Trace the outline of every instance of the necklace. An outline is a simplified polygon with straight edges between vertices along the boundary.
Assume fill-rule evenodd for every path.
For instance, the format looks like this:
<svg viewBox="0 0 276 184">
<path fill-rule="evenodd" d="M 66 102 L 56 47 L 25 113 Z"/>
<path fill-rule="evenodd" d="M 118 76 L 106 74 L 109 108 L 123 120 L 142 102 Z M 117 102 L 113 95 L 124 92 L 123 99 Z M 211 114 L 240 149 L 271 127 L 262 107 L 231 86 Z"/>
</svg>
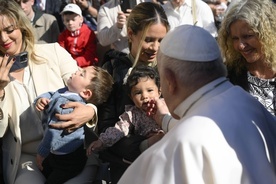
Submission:
<svg viewBox="0 0 276 184">
<path fill-rule="evenodd" d="M 221 85 L 227 81 L 228 81 L 228 79 L 224 79 L 224 80 L 220 82 L 214 86 L 212 86 L 214 87 L 210 89 L 205 92 L 197 99 L 188 107 L 183 116 L 185 116 L 188 112 L 194 105 L 196 102 L 197 102 L 203 97 L 207 94 L 212 91 L 216 88 Z"/>
</svg>

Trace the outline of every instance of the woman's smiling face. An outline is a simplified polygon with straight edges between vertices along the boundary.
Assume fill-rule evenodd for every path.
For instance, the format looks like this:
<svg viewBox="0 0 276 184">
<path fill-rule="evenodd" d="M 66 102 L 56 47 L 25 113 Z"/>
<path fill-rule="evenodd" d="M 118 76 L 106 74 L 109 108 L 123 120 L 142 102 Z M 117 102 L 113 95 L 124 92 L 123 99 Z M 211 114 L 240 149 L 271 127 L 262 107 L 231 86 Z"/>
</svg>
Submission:
<svg viewBox="0 0 276 184">
<path fill-rule="evenodd" d="M 234 49 L 238 52 L 245 58 L 248 63 L 254 63 L 258 61 L 262 61 L 264 59 L 264 55 L 261 49 L 262 45 L 257 36 L 246 22 L 242 20 L 238 20 L 234 22 L 233 22 L 230 27 L 230 33 L 232 40 Z"/>
<path fill-rule="evenodd" d="M 13 55 L 18 54 L 21 50 L 22 44 L 22 40 L 23 38 L 22 33 L 20 29 L 16 27 L 15 23 L 9 19 L 5 16 L 0 16 L 0 50 L 5 53 L 9 55 Z"/>
<path fill-rule="evenodd" d="M 167 31 L 166 27 L 162 24 L 161 23 L 157 23 L 150 26 L 145 36 L 145 38 L 143 42 L 142 41 L 142 46 L 139 58 L 139 61 L 146 63 L 154 63 L 156 60 L 157 52 L 160 46 L 161 41 L 164 37 L 166 35 Z M 140 42 L 141 42 L 143 35 L 143 31 L 139 31 L 135 35 L 131 29 L 128 30 L 128 35 L 131 42 L 131 55 L 135 58 L 137 54 Z"/>
</svg>

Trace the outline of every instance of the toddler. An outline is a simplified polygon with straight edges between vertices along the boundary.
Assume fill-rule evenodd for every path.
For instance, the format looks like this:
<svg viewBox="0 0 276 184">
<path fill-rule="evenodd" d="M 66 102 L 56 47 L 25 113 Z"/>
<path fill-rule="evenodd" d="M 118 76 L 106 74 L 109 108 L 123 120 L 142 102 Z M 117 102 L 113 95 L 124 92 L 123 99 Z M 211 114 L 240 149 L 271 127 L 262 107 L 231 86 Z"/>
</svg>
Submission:
<svg viewBox="0 0 276 184">
<path fill-rule="evenodd" d="M 36 98 L 34 103 L 38 111 L 43 111 L 42 123 L 45 125 L 53 124 L 59 121 L 55 116 L 56 113 L 63 114 L 68 114 L 74 110 L 70 108 L 66 109 L 62 109 L 62 105 L 70 101 L 76 101 L 84 103 L 88 102 L 93 104 L 95 111 L 97 110 L 95 106 L 105 102 L 110 94 L 113 83 L 112 76 L 105 70 L 99 67 L 90 66 L 86 68 L 81 69 L 72 75 L 67 82 L 67 87 L 60 89 L 55 92 L 51 92 L 45 93 Z M 81 127 L 72 132 L 50 128 L 46 129 L 43 139 L 38 148 L 37 161 L 38 166 L 47 179 L 47 183 L 54 184 L 61 184 L 80 173 L 84 167 L 87 159 L 86 152 L 84 148 L 84 127 Z M 95 126 L 97 123 L 97 118 L 93 118 L 92 123 L 85 125 L 86 126 Z"/>
<path fill-rule="evenodd" d="M 159 125 L 155 121 L 151 116 L 147 116 L 148 104 L 152 99 L 157 98 L 161 96 L 159 75 L 156 70 L 152 67 L 147 66 L 143 65 L 139 65 L 134 68 L 131 72 L 127 79 L 126 85 L 127 91 L 131 99 L 135 105 L 127 105 L 123 114 L 118 118 L 120 119 L 115 125 L 115 127 L 111 127 L 107 128 L 105 132 L 100 134 L 99 139 L 96 141 L 92 142 L 87 150 L 88 155 L 94 151 L 98 151 L 106 147 L 110 147 L 117 142 L 122 138 L 130 134 L 134 134 L 143 136 L 144 140 L 140 144 L 140 151 L 138 151 L 136 155 L 123 155 L 123 161 L 127 163 L 131 163 L 138 157 L 140 153 L 159 140 L 163 137 L 164 133 Z"/>
</svg>

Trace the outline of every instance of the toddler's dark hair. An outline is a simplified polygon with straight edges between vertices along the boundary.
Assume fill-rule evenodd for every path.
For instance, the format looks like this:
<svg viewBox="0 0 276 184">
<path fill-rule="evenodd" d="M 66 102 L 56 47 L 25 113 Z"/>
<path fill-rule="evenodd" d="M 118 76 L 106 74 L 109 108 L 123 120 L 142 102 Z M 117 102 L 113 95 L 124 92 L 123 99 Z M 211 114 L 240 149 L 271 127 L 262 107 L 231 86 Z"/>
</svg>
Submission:
<svg viewBox="0 0 276 184">
<path fill-rule="evenodd" d="M 153 79 L 159 90 L 160 88 L 160 78 L 158 72 L 156 68 L 144 65 L 138 65 L 133 68 L 130 74 L 127 79 L 127 81 L 125 87 L 128 94 L 129 96 L 131 92 L 131 90 L 139 81 L 139 79 L 145 77 Z"/>
</svg>

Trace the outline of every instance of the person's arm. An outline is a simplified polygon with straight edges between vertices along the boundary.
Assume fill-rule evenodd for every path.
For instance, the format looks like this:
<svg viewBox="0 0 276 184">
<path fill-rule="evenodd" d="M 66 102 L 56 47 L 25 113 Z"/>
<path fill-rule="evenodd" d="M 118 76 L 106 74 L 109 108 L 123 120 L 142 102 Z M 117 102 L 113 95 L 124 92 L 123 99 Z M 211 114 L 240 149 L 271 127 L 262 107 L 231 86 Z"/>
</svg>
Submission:
<svg viewBox="0 0 276 184">
<path fill-rule="evenodd" d="M 0 101 L 3 101 L 5 94 L 4 88 L 7 86 L 10 81 L 9 73 L 10 69 L 15 61 L 16 60 L 12 60 L 8 63 L 9 56 L 5 55 L 6 56 L 0 56 Z"/>
<path fill-rule="evenodd" d="M 153 100 L 151 100 L 148 104 L 147 115 L 153 117 L 159 126 L 162 126 L 162 122 L 165 116 L 169 114 L 171 114 L 170 113 L 164 99 L 162 98 L 157 98 Z"/>
<path fill-rule="evenodd" d="M 57 70 L 56 72 L 59 72 L 66 86 L 69 78 L 71 77 L 72 73 L 75 73 L 78 69 L 77 63 L 76 62 L 72 57 L 70 53 L 64 48 L 62 47 L 57 43 L 53 44 L 55 48 L 55 53 L 50 53 L 52 54 L 56 54 L 57 60 L 59 60 L 57 66 L 59 67 L 53 68 Z"/>
<path fill-rule="evenodd" d="M 98 12 L 96 8 L 93 7 L 91 2 L 88 0 L 73 0 L 73 3 L 77 4 L 82 10 L 85 13 L 87 13 L 94 17 L 97 17 Z"/>
<path fill-rule="evenodd" d="M 110 147 L 120 140 L 122 137 L 127 136 L 129 132 L 130 122 L 130 118 L 128 114 L 128 113 L 124 112 L 120 117 L 120 121 L 117 122 L 114 127 L 110 127 L 105 130 L 105 132 L 100 134 L 100 136 L 97 141 L 92 142 L 89 146 L 87 150 L 87 155 L 89 155 L 93 152 L 102 150 L 105 147 Z"/>
<path fill-rule="evenodd" d="M 55 114 L 56 118 L 63 122 L 58 123 L 49 125 L 50 126 L 53 128 L 60 129 L 66 129 L 68 133 L 72 132 L 77 129 L 84 125 L 85 123 L 90 122 L 91 122 L 90 120 L 98 121 L 97 120 L 97 110 L 95 106 L 91 104 L 87 104 L 85 105 L 81 103 L 77 102 L 70 102 L 68 103 L 63 105 L 62 108 L 74 108 L 74 110 L 72 113 L 68 114 Z M 94 122 L 90 123 L 92 124 Z M 96 119 L 95 117 L 96 115 Z"/>
<path fill-rule="evenodd" d="M 91 107 L 92 109 L 93 107 L 94 113 L 94 114 L 92 118 L 93 119 L 90 119 L 87 123 L 86 121 L 86 126 L 89 128 L 96 127 L 98 122 L 98 110 L 96 106 L 90 103 L 86 104 L 86 105 Z"/>
<path fill-rule="evenodd" d="M 121 19 L 121 25 L 124 18 L 119 16 L 117 12 L 109 12 L 111 11 L 115 11 L 115 7 L 114 10 L 111 10 L 107 7 L 101 6 L 101 7 L 98 14 L 97 21 L 97 35 L 99 42 L 102 46 L 107 46 L 115 42 L 121 37 L 126 37 L 126 26 L 123 26 L 123 28 L 119 27 L 118 26 L 117 21 L 118 23 L 118 19 Z M 114 15 L 117 17 L 112 17 L 110 16 Z M 126 19 L 125 17 L 125 21 L 126 23 Z M 124 15 L 119 15 L 122 16 Z"/>
<path fill-rule="evenodd" d="M 10 81 L 9 75 L 9 71 L 14 62 L 15 61 L 9 61 L 11 62 L 7 63 L 8 59 L 8 56 L 4 55 L 6 56 L 0 56 L 0 138 L 1 136 L 2 138 L 5 133 L 8 126 L 9 115 L 8 114 L 7 109 L 8 105 L 10 108 L 10 104 L 5 100 L 6 93 L 5 95 L 5 89 L 8 84 Z"/>
<path fill-rule="evenodd" d="M 173 127 L 178 120 L 175 119 L 171 116 L 167 106 L 164 99 L 162 98 L 159 98 L 155 99 L 148 104 L 148 115 L 153 117 L 157 123 L 161 126 L 164 131 L 167 132 Z"/>
<path fill-rule="evenodd" d="M 179 121 L 175 119 L 169 114 L 165 114 L 167 115 L 163 116 L 162 123 L 162 129 L 166 132 L 170 131 L 175 125 L 175 124 Z"/>
<path fill-rule="evenodd" d="M 92 17 L 97 17 L 98 13 L 97 9 L 93 7 L 93 6 L 88 3 L 88 5 L 84 7 L 83 11 L 86 13 L 90 14 Z"/>
</svg>

